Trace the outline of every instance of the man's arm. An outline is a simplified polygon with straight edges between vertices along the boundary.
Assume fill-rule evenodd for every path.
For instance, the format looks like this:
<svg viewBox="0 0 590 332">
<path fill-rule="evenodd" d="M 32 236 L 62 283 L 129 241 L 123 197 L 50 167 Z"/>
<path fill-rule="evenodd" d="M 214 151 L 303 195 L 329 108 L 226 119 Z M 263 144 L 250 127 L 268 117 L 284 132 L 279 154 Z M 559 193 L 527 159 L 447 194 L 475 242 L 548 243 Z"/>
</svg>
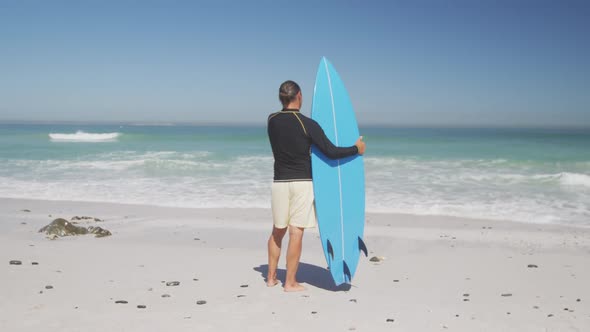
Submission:
<svg viewBox="0 0 590 332">
<path fill-rule="evenodd" d="M 313 120 L 309 121 L 308 131 L 313 144 L 315 144 L 324 155 L 331 159 L 338 159 L 347 157 L 352 156 L 358 154 L 363 154 L 365 150 L 365 144 L 362 140 L 361 136 L 354 145 L 350 147 L 338 147 L 333 144 L 325 134 L 325 133 L 318 123 Z"/>
</svg>

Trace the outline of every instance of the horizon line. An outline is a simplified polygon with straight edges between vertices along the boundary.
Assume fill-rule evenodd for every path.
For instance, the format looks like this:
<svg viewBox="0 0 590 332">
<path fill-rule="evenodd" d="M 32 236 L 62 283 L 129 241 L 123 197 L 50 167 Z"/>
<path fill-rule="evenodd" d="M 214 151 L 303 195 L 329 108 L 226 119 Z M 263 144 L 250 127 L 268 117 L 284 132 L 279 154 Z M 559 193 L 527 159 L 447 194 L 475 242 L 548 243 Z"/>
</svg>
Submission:
<svg viewBox="0 0 590 332">
<path fill-rule="evenodd" d="M 183 126 L 226 127 L 266 127 L 265 122 L 233 122 L 211 121 L 138 121 L 106 121 L 92 120 L 88 121 L 74 120 L 0 120 L 0 124 L 5 125 L 108 125 L 147 126 L 161 127 L 168 126 Z M 463 124 L 435 123 L 411 123 L 389 124 L 366 122 L 368 123 L 359 123 L 359 127 L 372 128 L 445 128 L 451 129 L 454 128 L 460 129 L 479 128 L 483 129 L 487 128 L 492 129 L 516 129 L 520 128 L 527 129 L 575 129 L 582 130 L 586 129 L 590 130 L 590 125 L 570 124 L 560 124 L 556 125 L 542 124 L 508 124 L 470 123 Z"/>
</svg>

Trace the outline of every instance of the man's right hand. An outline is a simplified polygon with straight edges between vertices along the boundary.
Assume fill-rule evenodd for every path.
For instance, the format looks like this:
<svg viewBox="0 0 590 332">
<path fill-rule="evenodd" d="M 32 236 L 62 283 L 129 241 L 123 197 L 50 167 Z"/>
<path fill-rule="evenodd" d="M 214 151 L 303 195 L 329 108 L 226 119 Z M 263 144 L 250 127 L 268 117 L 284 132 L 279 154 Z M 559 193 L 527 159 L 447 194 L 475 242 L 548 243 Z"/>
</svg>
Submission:
<svg viewBox="0 0 590 332">
<path fill-rule="evenodd" d="M 356 141 L 355 146 L 357 147 L 358 151 L 359 154 L 362 155 L 365 153 L 366 145 L 364 141 L 363 143 L 363 136 L 360 136 L 358 140 Z"/>
</svg>

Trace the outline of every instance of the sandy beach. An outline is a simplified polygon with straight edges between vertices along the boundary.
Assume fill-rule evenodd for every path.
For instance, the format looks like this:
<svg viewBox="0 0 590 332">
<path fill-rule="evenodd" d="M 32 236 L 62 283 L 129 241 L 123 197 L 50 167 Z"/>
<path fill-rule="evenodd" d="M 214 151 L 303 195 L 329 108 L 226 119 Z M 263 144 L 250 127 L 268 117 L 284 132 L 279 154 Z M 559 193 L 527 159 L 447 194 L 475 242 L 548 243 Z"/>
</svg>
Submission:
<svg viewBox="0 0 590 332">
<path fill-rule="evenodd" d="M 307 232 L 298 278 L 308 289 L 303 293 L 284 293 L 281 287 L 267 288 L 264 281 L 267 265 L 265 244 L 271 227 L 270 209 L 193 209 L 98 203 L 9 199 L 1 198 L 0 206 L 0 331 L 375 331 L 589 331 L 590 325 L 590 229 L 557 225 L 530 224 L 433 216 L 367 214 L 365 241 L 369 249 L 369 257 L 362 257 L 352 286 L 336 288 L 332 283 L 322 252 L 317 229 Z M 112 236 L 102 238 L 86 235 L 51 240 L 37 231 L 56 218 L 70 219 L 75 216 L 90 216 L 102 219 L 97 225 L 112 231 Z M 278 276 L 284 281 L 284 251 Z M 381 262 L 370 262 L 371 257 L 381 257 Z M 22 265 L 9 264 L 15 260 Z"/>
</svg>

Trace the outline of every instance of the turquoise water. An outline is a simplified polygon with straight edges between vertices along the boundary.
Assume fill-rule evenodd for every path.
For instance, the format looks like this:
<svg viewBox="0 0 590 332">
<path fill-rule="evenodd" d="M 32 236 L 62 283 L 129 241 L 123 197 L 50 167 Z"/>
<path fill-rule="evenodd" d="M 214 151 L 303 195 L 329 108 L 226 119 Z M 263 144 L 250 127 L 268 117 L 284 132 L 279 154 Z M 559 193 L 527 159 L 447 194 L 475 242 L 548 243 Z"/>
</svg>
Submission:
<svg viewBox="0 0 590 332">
<path fill-rule="evenodd" d="M 269 207 L 273 159 L 264 127 L 140 126 L 126 125 L 32 125 L 0 124 L 0 197 L 112 202 L 191 207 Z M 360 128 L 369 148 L 365 157 L 367 211 L 446 215 L 510 220 L 537 223 L 565 223 L 590 225 L 590 130 L 554 129 L 524 129 Z"/>
</svg>

